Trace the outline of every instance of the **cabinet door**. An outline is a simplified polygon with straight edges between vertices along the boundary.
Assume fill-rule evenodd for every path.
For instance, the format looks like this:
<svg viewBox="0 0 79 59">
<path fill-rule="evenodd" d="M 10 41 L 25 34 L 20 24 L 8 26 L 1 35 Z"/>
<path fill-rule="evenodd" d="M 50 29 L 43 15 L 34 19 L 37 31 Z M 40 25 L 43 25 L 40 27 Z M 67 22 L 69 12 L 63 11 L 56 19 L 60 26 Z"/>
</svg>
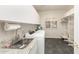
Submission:
<svg viewBox="0 0 79 59">
<path fill-rule="evenodd" d="M 10 6 L 12 5 L 8 6 L 4 5 L 6 6 L 0 6 L 0 20 L 12 22 L 16 23 L 14 22 L 24 23 L 37 24 L 39 24 L 39 16 L 35 9 L 32 5 L 24 6 L 18 6 L 20 5 L 16 6 L 12 6 L 14 5 Z"/>
<path fill-rule="evenodd" d="M 30 54 L 37 54 L 37 45 L 36 43 L 29 53 Z"/>
<path fill-rule="evenodd" d="M 37 46 L 37 42 L 36 38 L 33 40 L 36 40 L 33 47 L 32 48 L 29 53 L 30 54 L 37 54 L 37 49 L 38 51 Z"/>
<path fill-rule="evenodd" d="M 39 37 L 37 42 L 38 44 L 38 53 L 40 54 L 44 54 L 44 46 L 45 48 L 44 43 L 45 42 L 43 37 Z"/>
</svg>

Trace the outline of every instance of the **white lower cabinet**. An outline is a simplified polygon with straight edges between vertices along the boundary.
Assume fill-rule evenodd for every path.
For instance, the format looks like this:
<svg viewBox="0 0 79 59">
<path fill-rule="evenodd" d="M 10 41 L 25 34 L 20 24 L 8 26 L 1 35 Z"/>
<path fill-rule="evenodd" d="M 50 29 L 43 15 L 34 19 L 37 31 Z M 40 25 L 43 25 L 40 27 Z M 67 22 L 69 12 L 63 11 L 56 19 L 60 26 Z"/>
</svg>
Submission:
<svg viewBox="0 0 79 59">
<path fill-rule="evenodd" d="M 37 37 L 36 40 L 35 44 L 30 51 L 29 55 L 30 54 L 44 54 L 44 38 L 42 37 Z"/>
<path fill-rule="evenodd" d="M 29 54 L 37 54 L 37 43 L 35 43 L 35 44 L 31 50 L 30 50 Z"/>
<path fill-rule="evenodd" d="M 45 32 L 43 30 L 39 30 L 41 31 L 38 31 L 36 36 L 37 42 L 37 53 L 40 54 L 44 54 L 44 50 L 45 46 L 44 43 L 45 45 Z"/>
<path fill-rule="evenodd" d="M 44 38 L 43 37 L 39 37 L 37 42 L 38 48 L 38 49 L 37 53 L 40 54 L 44 54 Z"/>
<path fill-rule="evenodd" d="M 33 37 L 36 37 L 34 38 L 36 41 L 36 42 L 33 48 L 31 49 L 30 54 L 35 54 L 33 53 L 40 54 L 44 54 L 44 50 L 45 46 L 44 43 L 45 45 L 44 41 L 45 42 L 44 36 L 45 38 L 45 34 L 43 30 L 40 30 L 33 34 Z"/>
</svg>

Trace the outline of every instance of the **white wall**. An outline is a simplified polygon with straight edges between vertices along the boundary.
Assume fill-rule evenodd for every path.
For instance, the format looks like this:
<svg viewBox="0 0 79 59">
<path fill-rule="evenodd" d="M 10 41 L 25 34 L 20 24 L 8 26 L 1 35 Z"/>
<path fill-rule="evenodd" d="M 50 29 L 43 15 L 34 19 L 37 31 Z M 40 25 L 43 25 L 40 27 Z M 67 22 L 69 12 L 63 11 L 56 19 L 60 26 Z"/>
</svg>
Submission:
<svg viewBox="0 0 79 59">
<path fill-rule="evenodd" d="M 69 35 L 69 40 L 73 42 L 74 42 L 74 15 L 70 15 L 72 16 L 69 16 L 68 21 L 68 27 L 67 31 Z"/>
<path fill-rule="evenodd" d="M 74 9 L 75 11 L 75 15 L 74 20 L 75 18 L 74 23 L 74 39 L 76 40 L 74 40 L 79 46 L 79 5 L 75 5 Z"/>
<path fill-rule="evenodd" d="M 74 7 L 75 13 L 74 20 L 75 18 L 74 23 L 74 52 L 75 54 L 79 54 L 79 5 L 75 5 Z"/>
<path fill-rule="evenodd" d="M 52 10 L 52 11 L 41 11 L 41 12 L 39 12 L 40 18 L 41 18 L 41 24 L 44 30 L 44 29 L 46 34 L 45 36 L 46 36 L 46 38 L 60 38 L 60 35 L 61 35 L 62 31 L 64 30 L 62 27 L 60 22 L 61 22 L 61 19 L 65 12 L 65 11 L 61 11 L 61 10 Z M 45 21 L 46 21 L 46 18 L 56 18 L 56 19 L 54 19 L 54 20 L 57 20 L 57 28 L 51 28 L 51 29 L 47 29 L 45 28 Z M 50 21 L 52 21 L 50 20 Z M 53 20 L 53 19 L 52 19 Z"/>
<path fill-rule="evenodd" d="M 11 6 L 7 5 L 1 5 L 0 8 L 0 20 L 13 21 L 17 22 L 26 23 L 39 24 L 39 16 L 37 12 L 36 11 L 33 6 L 30 5 L 26 6 L 20 6 L 14 5 L 16 6 L 9 5 Z"/>
</svg>

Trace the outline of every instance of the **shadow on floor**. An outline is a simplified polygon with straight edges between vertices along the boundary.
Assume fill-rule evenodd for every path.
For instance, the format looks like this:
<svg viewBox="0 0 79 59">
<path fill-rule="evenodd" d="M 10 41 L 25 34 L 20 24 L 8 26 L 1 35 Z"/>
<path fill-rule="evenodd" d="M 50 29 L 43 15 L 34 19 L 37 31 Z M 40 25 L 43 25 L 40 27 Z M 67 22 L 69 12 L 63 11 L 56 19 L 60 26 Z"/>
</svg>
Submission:
<svg viewBox="0 0 79 59">
<path fill-rule="evenodd" d="M 70 46 L 68 46 L 68 44 L 64 41 L 61 39 L 55 39 L 51 38 L 53 39 L 47 38 L 45 40 L 45 54 L 73 54 L 74 52 L 74 48 Z"/>
</svg>

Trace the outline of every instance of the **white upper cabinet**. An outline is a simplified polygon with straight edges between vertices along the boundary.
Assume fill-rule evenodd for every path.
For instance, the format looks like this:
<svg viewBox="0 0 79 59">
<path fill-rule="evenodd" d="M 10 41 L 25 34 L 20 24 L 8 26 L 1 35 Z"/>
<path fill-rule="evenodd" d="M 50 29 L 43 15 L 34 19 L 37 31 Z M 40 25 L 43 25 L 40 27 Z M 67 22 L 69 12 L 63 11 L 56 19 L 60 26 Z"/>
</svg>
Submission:
<svg viewBox="0 0 79 59">
<path fill-rule="evenodd" d="M 9 5 L 11 6 L 7 5 L 4 5 L 0 6 L 0 20 L 7 21 L 11 21 L 15 22 L 26 23 L 35 24 L 39 24 L 40 23 L 39 20 L 39 16 L 34 7 L 30 5 L 24 6 L 19 6 L 15 5 L 17 6 L 13 6 Z"/>
</svg>

